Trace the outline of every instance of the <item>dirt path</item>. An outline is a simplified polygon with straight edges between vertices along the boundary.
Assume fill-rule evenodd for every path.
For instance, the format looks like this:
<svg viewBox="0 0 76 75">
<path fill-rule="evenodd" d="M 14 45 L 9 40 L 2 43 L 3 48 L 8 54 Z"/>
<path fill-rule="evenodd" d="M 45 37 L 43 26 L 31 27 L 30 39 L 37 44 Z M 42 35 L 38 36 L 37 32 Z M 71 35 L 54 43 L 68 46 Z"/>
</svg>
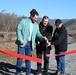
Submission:
<svg viewBox="0 0 76 75">
<path fill-rule="evenodd" d="M 16 62 L 16 58 L 11 57 L 9 58 L 8 56 L 2 55 L 2 58 L 0 54 L 0 75 L 15 75 L 15 71 L 16 65 L 15 67 Z M 76 54 L 71 54 L 73 55 L 67 55 L 66 58 L 66 74 L 64 75 L 76 75 Z M 49 64 L 49 71 L 50 75 L 52 75 L 56 70 L 56 64 L 55 57 L 50 57 Z M 36 63 L 34 62 L 32 62 L 32 67 L 31 65 L 32 71 L 32 75 L 34 75 L 35 71 L 36 73 L 37 66 L 36 68 Z M 72 43 L 74 44 L 69 44 L 68 47 L 68 51 L 75 49 L 76 49 L 76 43 Z M 23 64 L 23 68 L 22 75 L 26 75 L 24 71 L 25 71 L 25 67 L 24 69 L 25 65 L 26 64 Z M 14 46 L 12 47 L 14 52 L 17 52 L 15 50 L 17 49 L 13 48 L 16 46 Z M 54 49 L 52 49 L 51 53 L 54 53 Z M 1 44 L 0 46 L 1 48 Z M 11 43 L 10 42 L 10 44 L 11 44 Z M 9 49 L 9 48 L 8 47 L 8 49 Z M 7 59 L 6 60 L 6 58 L 7 58 Z"/>
</svg>

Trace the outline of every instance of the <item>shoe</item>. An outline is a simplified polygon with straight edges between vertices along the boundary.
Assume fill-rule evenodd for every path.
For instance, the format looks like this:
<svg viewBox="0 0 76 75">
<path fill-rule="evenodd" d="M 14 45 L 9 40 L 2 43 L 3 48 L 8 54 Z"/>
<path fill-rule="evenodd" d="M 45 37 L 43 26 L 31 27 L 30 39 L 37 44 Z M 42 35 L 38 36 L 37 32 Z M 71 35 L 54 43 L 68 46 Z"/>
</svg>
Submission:
<svg viewBox="0 0 76 75">
<path fill-rule="evenodd" d="M 59 72 L 57 72 L 52 75 L 61 75 L 61 73 Z"/>
<path fill-rule="evenodd" d="M 45 71 L 43 71 L 42 75 L 49 75 L 49 73 Z"/>
<path fill-rule="evenodd" d="M 42 73 L 38 72 L 34 75 L 42 75 Z"/>
<path fill-rule="evenodd" d="M 44 73 L 41 75 L 50 75 L 48 73 Z"/>
<path fill-rule="evenodd" d="M 61 73 L 59 72 L 57 72 L 57 75 L 61 75 Z"/>
<path fill-rule="evenodd" d="M 30 74 L 25 74 L 28 75 L 32 75 Z"/>
<path fill-rule="evenodd" d="M 38 75 L 42 75 L 40 72 L 39 74 L 35 74 Z"/>
<path fill-rule="evenodd" d="M 30 74 L 25 74 L 28 75 L 32 75 Z"/>
</svg>

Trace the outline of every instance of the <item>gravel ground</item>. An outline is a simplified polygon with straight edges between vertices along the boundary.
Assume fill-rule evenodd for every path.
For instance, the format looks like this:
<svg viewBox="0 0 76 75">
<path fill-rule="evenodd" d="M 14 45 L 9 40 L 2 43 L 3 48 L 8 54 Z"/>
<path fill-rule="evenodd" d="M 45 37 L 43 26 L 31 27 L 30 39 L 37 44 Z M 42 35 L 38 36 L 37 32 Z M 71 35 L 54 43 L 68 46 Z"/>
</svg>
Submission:
<svg viewBox="0 0 76 75">
<path fill-rule="evenodd" d="M 66 55 L 66 74 L 65 75 L 76 75 L 76 54 Z M 7 66 L 10 66 L 10 67 L 13 66 L 12 68 L 10 68 L 8 67 L 8 68 L 3 68 L 1 69 L 1 67 L 0 68 L 1 69 L 0 71 L 0 75 L 15 75 L 15 68 L 17 66 L 10 64 L 7 63 Z M 56 61 L 55 61 L 55 57 L 50 57 L 50 60 L 49 60 L 49 70 L 48 69 L 50 75 L 52 75 L 56 71 Z M 36 66 L 37 63 L 34 62 L 32 62 L 32 65 L 31 68 L 32 68 L 32 75 L 34 75 L 35 72 L 36 72 L 37 67 Z M 68 51 L 76 49 L 76 42 L 72 44 L 70 44 L 68 45 Z M 24 71 L 24 66 L 25 66 L 25 64 L 23 64 L 23 70 L 22 73 L 21 73 L 22 75 L 26 75 Z M 54 49 L 52 49 L 51 53 L 54 53 Z M 6 73 L 3 73 L 3 71 L 6 71 Z M 5 65 L 5 63 L 3 65 Z M 2 72 L 1 70 L 3 70 Z M 0 65 L 0 66 L 2 66 Z M 42 66 L 43 67 L 43 65 Z"/>
</svg>

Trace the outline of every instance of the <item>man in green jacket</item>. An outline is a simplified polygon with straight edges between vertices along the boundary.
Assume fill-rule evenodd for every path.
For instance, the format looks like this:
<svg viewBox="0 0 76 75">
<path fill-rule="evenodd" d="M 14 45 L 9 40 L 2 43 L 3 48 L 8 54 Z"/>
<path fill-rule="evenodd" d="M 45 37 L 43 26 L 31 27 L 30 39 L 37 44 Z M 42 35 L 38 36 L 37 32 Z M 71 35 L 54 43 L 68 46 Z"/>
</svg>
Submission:
<svg viewBox="0 0 76 75">
<path fill-rule="evenodd" d="M 42 39 L 46 40 L 46 37 L 43 37 L 39 31 L 39 26 L 36 22 L 38 18 L 39 14 L 38 13 L 35 9 L 32 9 L 30 12 L 30 18 L 22 19 L 19 23 L 16 30 L 17 34 L 17 38 L 16 43 L 18 46 L 18 54 L 24 54 L 24 53 L 28 56 L 32 56 L 32 50 L 34 50 L 35 40 L 36 36 L 37 37 L 41 40 L 44 40 Z M 18 58 L 17 60 L 17 64 L 16 67 L 17 65 L 16 71 L 16 75 L 20 75 L 22 66 L 22 59 Z M 31 65 L 31 62 L 27 60 L 26 61 L 26 75 L 31 75 L 31 67 L 30 69 Z"/>
</svg>

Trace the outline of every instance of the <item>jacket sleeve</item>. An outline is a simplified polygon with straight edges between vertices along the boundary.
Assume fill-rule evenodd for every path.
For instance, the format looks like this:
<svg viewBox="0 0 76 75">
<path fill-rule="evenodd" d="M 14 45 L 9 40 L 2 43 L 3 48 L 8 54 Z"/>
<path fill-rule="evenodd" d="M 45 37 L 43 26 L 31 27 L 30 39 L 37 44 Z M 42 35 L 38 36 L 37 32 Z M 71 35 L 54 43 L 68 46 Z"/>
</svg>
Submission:
<svg viewBox="0 0 76 75">
<path fill-rule="evenodd" d="M 50 25 L 47 29 L 48 32 L 46 36 L 47 37 L 49 41 L 51 41 L 53 29 L 52 25 L 51 27 Z"/>
<path fill-rule="evenodd" d="M 41 33 L 40 32 L 38 24 L 37 27 L 37 33 L 36 38 L 37 36 L 37 42 L 38 40 L 41 41 L 43 40 L 43 37 Z"/>
<path fill-rule="evenodd" d="M 22 35 L 21 31 L 22 33 L 23 24 L 23 20 L 21 20 L 17 26 L 16 31 L 18 41 L 19 40 L 23 40 Z"/>
<path fill-rule="evenodd" d="M 54 40 L 54 36 L 51 42 L 51 44 L 55 45 L 59 45 L 57 44 L 61 43 L 65 36 L 66 31 L 64 31 L 66 30 L 62 31 L 58 37 L 58 39 Z"/>
</svg>

